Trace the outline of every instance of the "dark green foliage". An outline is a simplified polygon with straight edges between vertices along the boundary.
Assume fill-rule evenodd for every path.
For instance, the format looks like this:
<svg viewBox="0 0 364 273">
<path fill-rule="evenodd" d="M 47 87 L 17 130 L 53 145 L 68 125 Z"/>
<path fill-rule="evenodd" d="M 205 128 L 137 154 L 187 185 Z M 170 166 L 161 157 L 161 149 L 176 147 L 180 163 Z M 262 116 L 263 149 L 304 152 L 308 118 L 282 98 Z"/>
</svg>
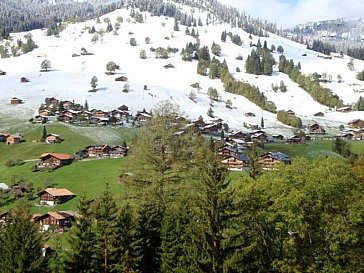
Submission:
<svg viewBox="0 0 364 273">
<path fill-rule="evenodd" d="M 282 46 L 280 44 L 277 48 L 277 52 L 281 54 L 285 53 L 284 52 L 284 50 Z"/>
<path fill-rule="evenodd" d="M 212 54 L 217 55 L 215 56 L 220 56 L 221 53 L 221 49 L 220 45 L 216 44 L 213 42 L 212 47 L 211 45 L 211 50 Z"/>
<path fill-rule="evenodd" d="M 307 45 L 307 49 L 313 50 L 319 52 L 320 52 L 326 55 L 330 55 L 331 52 L 336 52 L 335 44 L 334 46 L 332 43 L 324 42 L 323 41 L 314 39 L 311 46 L 309 45 Z"/>
<path fill-rule="evenodd" d="M 302 126 L 302 122 L 300 118 L 290 114 L 285 111 L 278 111 L 277 113 L 277 117 L 278 121 L 279 121 L 287 125 L 294 127 L 299 128 Z"/>
<path fill-rule="evenodd" d="M 326 106 L 331 107 L 343 107 L 343 102 L 337 95 L 332 93 L 330 89 L 322 87 L 319 82 L 319 76 L 316 72 L 317 78 L 312 79 L 310 76 L 303 75 L 298 68 L 294 66 L 293 60 L 288 61 L 284 56 L 280 56 L 279 61 L 279 71 L 285 73 L 294 81 L 299 84 L 300 87 L 310 94 L 313 99 L 318 102 Z"/>
<path fill-rule="evenodd" d="M 144 198 L 140 204 L 138 210 L 136 229 L 136 248 L 140 253 L 140 261 L 137 269 L 142 272 L 154 273 L 159 272 L 160 268 L 161 248 L 162 243 L 161 238 L 161 234 L 162 222 L 165 209 L 163 198 L 163 190 L 161 185 L 153 185 L 150 191 Z"/>
<path fill-rule="evenodd" d="M 238 204 L 241 211 L 238 222 L 240 226 L 242 247 L 235 255 L 234 263 L 240 272 L 360 272 L 363 264 L 363 250 L 359 245 L 363 243 L 362 234 L 362 230 L 358 225 L 358 219 L 364 215 L 358 209 L 363 209 L 363 202 L 357 202 L 362 195 L 362 189 L 356 181 L 350 166 L 347 162 L 339 158 L 322 158 L 316 159 L 312 162 L 297 158 L 291 165 L 282 166 L 277 172 L 270 172 L 261 176 L 256 180 L 245 179 L 237 186 Z"/>
<path fill-rule="evenodd" d="M 69 238 L 70 250 L 71 251 L 67 252 L 68 256 L 65 265 L 67 271 L 72 272 L 76 272 L 85 273 L 94 272 L 95 267 L 97 262 L 95 244 L 96 246 L 96 235 L 93 229 L 93 222 L 94 216 L 91 207 L 91 201 L 86 199 L 85 196 L 81 196 L 78 207 L 78 211 L 80 216 L 74 224 L 74 228 Z"/>
<path fill-rule="evenodd" d="M 41 142 L 45 142 L 47 134 L 46 127 L 44 124 L 42 131 L 41 140 Z"/>
<path fill-rule="evenodd" d="M 333 152 L 334 152 L 344 157 L 348 158 L 351 156 L 350 145 L 349 143 L 342 139 L 338 137 L 337 137 L 333 140 L 332 144 L 332 148 Z"/>
<path fill-rule="evenodd" d="M 229 72 L 225 73 L 225 75 L 222 71 L 221 76 L 222 80 L 224 84 L 225 91 L 235 94 L 240 95 L 242 95 L 263 109 L 273 113 L 277 112 L 276 111 L 276 107 L 274 103 L 270 101 L 268 101 L 264 94 L 260 92 L 259 88 L 257 87 L 244 82 L 234 80 Z"/>
<path fill-rule="evenodd" d="M 222 32 L 221 36 L 221 40 L 222 42 L 226 42 L 226 37 L 227 35 L 226 30 Z"/>
<path fill-rule="evenodd" d="M 174 30 L 175 31 L 179 31 L 179 25 L 177 19 L 178 18 L 175 18 L 174 25 L 173 31 Z"/>
<path fill-rule="evenodd" d="M 363 81 L 364 81 L 364 70 L 360 72 L 359 72 L 356 77 L 358 80 Z"/>
<path fill-rule="evenodd" d="M 263 49 L 256 50 L 252 50 L 250 55 L 248 55 L 245 65 L 246 71 L 248 73 L 258 75 L 271 75 L 273 70 L 273 66 L 275 63 L 274 57 L 268 49 L 262 48 Z"/>
<path fill-rule="evenodd" d="M 39 232 L 38 226 L 33 222 L 31 220 L 31 215 L 24 206 L 20 206 L 16 210 L 9 212 L 6 224 L 0 226 L 0 272 L 3 273 L 15 272 L 24 273 L 37 273 L 46 272 L 46 261 L 42 254 L 42 250 L 45 239 L 43 234 Z"/>
<path fill-rule="evenodd" d="M 115 219 L 115 223 L 113 232 L 111 257 L 111 261 L 113 261 L 113 264 L 111 264 L 111 272 L 135 272 L 138 264 L 140 261 L 140 253 L 136 247 L 135 230 L 135 218 L 129 205 L 126 205 L 120 209 Z"/>
<path fill-rule="evenodd" d="M 361 96 L 360 96 L 356 104 L 355 105 L 355 110 L 360 111 L 364 111 L 364 98 Z"/>
</svg>

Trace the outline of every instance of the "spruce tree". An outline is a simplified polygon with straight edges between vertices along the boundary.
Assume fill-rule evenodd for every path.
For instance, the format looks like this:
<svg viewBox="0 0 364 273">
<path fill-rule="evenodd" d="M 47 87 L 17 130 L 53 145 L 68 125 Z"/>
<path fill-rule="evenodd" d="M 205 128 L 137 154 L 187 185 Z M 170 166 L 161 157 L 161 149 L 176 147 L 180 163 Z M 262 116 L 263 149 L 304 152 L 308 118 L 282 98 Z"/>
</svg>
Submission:
<svg viewBox="0 0 364 273">
<path fill-rule="evenodd" d="M 96 199 L 95 215 L 96 223 L 95 227 L 96 237 L 97 242 L 96 243 L 95 248 L 97 252 L 98 261 L 98 265 L 102 265 L 99 270 L 106 273 L 111 271 L 110 270 L 112 243 L 114 234 L 115 222 L 117 210 L 116 204 L 114 198 L 111 193 L 108 182 L 106 184 L 106 188 L 104 192 L 102 192 L 100 197 Z"/>
<path fill-rule="evenodd" d="M 77 219 L 72 230 L 70 231 L 70 235 L 68 241 L 70 246 L 70 250 L 71 251 L 67 252 L 68 256 L 65 263 L 66 271 L 71 272 L 75 272 L 86 273 L 95 272 L 96 268 L 95 249 L 96 242 L 95 233 L 93 229 L 93 221 L 94 217 L 92 213 L 91 205 L 91 201 L 87 199 L 83 194 L 80 198 L 78 206 L 79 217 Z"/>
<path fill-rule="evenodd" d="M 13 211 L 9 212 L 9 216 L 6 221 L 6 224 L 0 227 L 0 273 L 18 272 L 21 273 L 31 273 L 46 272 L 46 261 L 42 254 L 42 250 L 45 239 L 43 234 L 39 232 L 39 227 L 33 222 L 27 208 L 22 204 Z"/>
<path fill-rule="evenodd" d="M 135 222 L 132 211 L 131 207 L 127 204 L 119 210 L 115 220 L 114 231 L 113 229 L 112 247 L 110 255 L 111 259 L 111 272 L 120 272 L 127 273 L 136 272 L 137 266 L 140 261 L 140 252 L 136 247 L 135 226 Z"/>
<path fill-rule="evenodd" d="M 47 134 L 46 127 L 44 124 L 42 131 L 41 140 L 41 142 L 45 142 Z"/>
</svg>

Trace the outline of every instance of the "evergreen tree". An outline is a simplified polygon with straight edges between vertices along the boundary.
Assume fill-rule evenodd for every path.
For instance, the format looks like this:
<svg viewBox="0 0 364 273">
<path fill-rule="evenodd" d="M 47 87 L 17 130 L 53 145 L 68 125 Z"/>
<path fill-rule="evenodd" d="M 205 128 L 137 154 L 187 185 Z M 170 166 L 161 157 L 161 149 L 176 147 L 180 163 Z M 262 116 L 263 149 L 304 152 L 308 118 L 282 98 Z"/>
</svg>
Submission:
<svg viewBox="0 0 364 273">
<path fill-rule="evenodd" d="M 91 201 L 87 199 L 83 194 L 79 201 L 78 208 L 79 216 L 76 221 L 73 229 L 69 232 L 71 233 L 68 241 L 70 246 L 70 250 L 71 251 L 67 252 L 68 256 L 66 261 L 65 266 L 68 272 L 73 272 L 88 273 L 95 272 L 96 268 L 99 268 L 96 265 L 97 261 L 95 248 L 96 242 L 96 235 L 93 229 L 93 221 L 94 217 L 92 213 L 91 205 Z"/>
<path fill-rule="evenodd" d="M 203 272 L 216 273 L 220 273 L 229 266 L 225 263 L 231 253 L 231 248 L 234 244 L 230 241 L 228 229 L 228 224 L 231 219 L 232 208 L 231 199 L 231 193 L 228 192 L 229 181 L 227 178 L 227 170 L 221 166 L 220 160 L 216 156 L 216 152 L 213 147 L 208 147 L 206 143 L 196 151 L 196 166 L 199 174 L 198 197 L 196 195 L 196 202 L 198 210 L 197 215 L 201 220 L 200 230 L 201 234 L 197 234 L 201 241 L 200 249 L 202 258 L 198 261 Z M 229 214 L 226 210 L 230 210 Z"/>
<path fill-rule="evenodd" d="M 95 249 L 97 252 L 96 256 L 99 260 L 97 264 L 100 265 L 99 272 L 110 272 L 110 271 L 112 244 L 114 233 L 114 228 L 117 210 L 116 204 L 114 198 L 111 193 L 108 182 L 106 184 L 106 188 L 99 198 L 96 199 L 95 214 L 96 224 L 95 228 L 96 242 Z"/>
<path fill-rule="evenodd" d="M 138 270 L 145 273 L 155 273 L 160 272 L 160 263 L 161 233 L 162 222 L 165 209 L 162 183 L 157 185 L 153 185 L 148 191 L 149 191 L 144 197 L 138 209 L 138 212 L 136 228 L 136 248 L 140 254 L 140 261 L 138 265 Z"/>
<path fill-rule="evenodd" d="M 42 131 L 41 140 L 41 142 L 45 142 L 47 134 L 46 127 L 44 124 Z"/>
<path fill-rule="evenodd" d="M 179 25 L 177 19 L 178 18 L 175 18 L 174 23 L 174 29 L 173 27 L 174 31 L 179 31 Z"/>
<path fill-rule="evenodd" d="M 112 261 L 111 268 L 111 272 L 116 272 L 131 273 L 136 271 L 138 263 L 140 262 L 140 254 L 136 248 L 135 229 L 135 225 L 131 208 L 128 204 L 121 208 L 118 213 L 116 217 L 115 222 L 113 233 L 112 244 L 112 250 L 110 254 L 111 260 Z"/>
<path fill-rule="evenodd" d="M 361 96 L 360 96 L 356 104 L 355 105 L 355 109 L 358 111 L 364 111 L 364 98 Z"/>
<path fill-rule="evenodd" d="M 226 37 L 227 35 L 226 30 L 222 32 L 221 36 L 221 40 L 222 42 L 226 42 Z"/>
<path fill-rule="evenodd" d="M 94 91 L 95 91 L 98 84 L 98 78 L 95 76 L 94 75 L 91 79 L 91 82 L 90 83 L 93 90 Z"/>
<path fill-rule="evenodd" d="M 86 99 L 84 105 L 83 109 L 86 111 L 90 110 L 89 109 L 88 103 Z"/>
<path fill-rule="evenodd" d="M 281 54 L 285 53 L 284 52 L 284 50 L 282 46 L 280 44 L 277 48 L 277 52 Z"/>
<path fill-rule="evenodd" d="M 266 127 L 264 125 L 264 120 L 262 116 L 261 121 L 261 123 L 260 127 L 262 128 Z"/>
<path fill-rule="evenodd" d="M 46 272 L 46 261 L 42 254 L 42 250 L 45 239 L 43 234 L 39 232 L 39 227 L 31 220 L 31 216 L 27 208 L 21 205 L 13 211 L 9 212 L 9 216 L 6 221 L 6 224 L 0 227 L 0 272 L 3 273 L 15 272 L 24 273 L 37 273 Z"/>
</svg>

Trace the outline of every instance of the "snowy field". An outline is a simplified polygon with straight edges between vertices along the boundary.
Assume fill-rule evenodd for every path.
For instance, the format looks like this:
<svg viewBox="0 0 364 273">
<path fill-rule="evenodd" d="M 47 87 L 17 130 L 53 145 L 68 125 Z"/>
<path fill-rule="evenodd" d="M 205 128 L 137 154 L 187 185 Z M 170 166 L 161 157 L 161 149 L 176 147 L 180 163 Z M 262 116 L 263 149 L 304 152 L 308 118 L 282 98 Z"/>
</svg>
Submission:
<svg viewBox="0 0 364 273">
<path fill-rule="evenodd" d="M 181 60 L 180 52 L 187 42 L 196 42 L 193 37 L 185 35 L 185 27 L 180 25 L 180 31 L 173 31 L 174 18 L 152 17 L 147 13 L 142 16 L 146 18 L 146 23 L 135 23 L 132 18 L 129 23 L 129 10 L 117 10 L 100 18 L 102 23 L 98 24 L 93 20 L 83 23 L 69 24 L 59 37 L 46 37 L 46 30 L 35 30 L 30 32 L 39 48 L 25 55 L 18 57 L 0 60 L 0 70 L 7 71 L 6 75 L 0 77 L 0 131 L 19 125 L 11 123 L 17 120 L 26 121 L 37 113 L 37 110 L 46 97 L 55 97 L 61 100 L 72 100 L 83 105 L 86 99 L 90 109 L 112 110 L 124 104 L 128 106 L 133 114 L 142 109 L 151 110 L 160 100 L 168 100 L 179 105 L 182 115 L 195 120 L 200 115 L 209 120 L 207 113 L 210 106 L 210 100 L 206 94 L 209 87 L 217 88 L 222 101 L 214 103 L 213 111 L 215 116 L 223 119 L 231 128 L 243 130 L 243 124 L 259 124 L 263 116 L 267 132 L 276 133 L 291 134 L 292 128 L 283 125 L 276 120 L 276 115 L 263 110 L 243 97 L 224 92 L 222 83 L 218 79 L 214 80 L 196 74 L 197 62 L 185 62 Z M 278 67 L 274 68 L 273 76 L 257 76 L 244 73 L 245 60 L 251 50 L 249 35 L 242 30 L 223 24 L 210 25 L 194 28 L 199 32 L 201 46 L 206 45 L 210 48 L 213 42 L 218 43 L 222 49 L 221 61 L 226 60 L 230 70 L 236 79 L 246 81 L 259 87 L 269 99 L 273 101 L 279 110 L 293 110 L 306 124 L 314 122 L 333 129 L 354 119 L 364 119 L 364 112 L 341 113 L 333 111 L 315 101 L 284 74 L 278 72 Z M 296 64 L 299 60 L 304 74 L 325 72 L 332 75 L 333 82 L 326 85 L 349 105 L 355 103 L 360 95 L 364 96 L 364 84 L 355 78 L 356 74 L 364 68 L 364 62 L 354 59 L 355 71 L 350 71 L 347 67 L 349 58 L 325 60 L 317 57 L 319 53 L 306 50 L 304 46 L 274 35 L 266 39 L 269 49 L 271 44 L 283 46 L 286 59 L 293 59 Z M 117 35 L 105 32 L 96 44 L 91 42 L 93 35 L 88 33 L 88 28 L 95 27 L 97 31 L 106 30 L 105 16 L 109 18 L 113 26 L 118 16 L 124 17 Z M 165 47 L 178 47 L 179 52 L 171 55 L 170 59 L 156 59 L 150 48 Z M 223 44 L 220 40 L 221 34 L 224 30 L 240 35 L 244 43 L 241 48 L 229 41 Z M 113 79 L 123 75 L 129 78 L 130 93 L 122 93 L 124 82 L 117 82 Z M 111 60 L 121 67 L 114 75 L 106 75 L 106 65 Z M 282 79 L 289 89 L 286 93 L 271 91 L 271 84 L 279 84 Z M 198 81 L 201 87 L 200 91 L 195 90 L 197 97 L 196 103 L 189 99 L 188 95 L 193 88 L 189 85 Z M 40 72 L 41 63 L 45 58 L 50 59 L 52 67 L 49 72 Z M 92 76 L 98 76 L 98 89 L 96 93 L 88 92 L 91 88 L 90 83 Z M 10 105 L 10 100 L 13 96 L 22 99 L 24 103 L 16 106 Z M 71 54 L 81 54 L 81 47 L 95 55 L 74 57 Z M 17 33 L 12 35 L 14 43 L 27 33 Z M 194 18 L 200 17 L 205 23 L 206 14 L 195 12 Z M 233 109 L 227 109 L 224 104 L 229 98 L 233 104 Z M 147 60 L 139 57 L 141 49 L 147 52 Z M 133 36 L 137 42 L 137 46 L 132 46 L 128 43 Z M 313 113 L 324 112 L 326 117 L 314 117 Z M 245 117 L 245 112 L 254 112 L 256 117 Z M 29 79 L 30 83 L 20 83 L 21 76 Z M 176 68 L 166 69 L 162 66 L 172 63 Z M 336 79 L 340 73 L 344 82 L 338 83 Z M 235 59 L 239 54 L 245 59 L 241 61 Z M 145 43 L 146 36 L 150 38 L 150 44 Z M 258 37 L 253 37 L 253 44 L 258 41 Z M 275 57 L 278 62 L 279 56 L 276 52 Z M 235 72 L 237 66 L 242 72 Z M 144 90 L 143 86 L 147 84 L 148 90 Z M 261 38 L 262 44 L 266 38 Z"/>
</svg>

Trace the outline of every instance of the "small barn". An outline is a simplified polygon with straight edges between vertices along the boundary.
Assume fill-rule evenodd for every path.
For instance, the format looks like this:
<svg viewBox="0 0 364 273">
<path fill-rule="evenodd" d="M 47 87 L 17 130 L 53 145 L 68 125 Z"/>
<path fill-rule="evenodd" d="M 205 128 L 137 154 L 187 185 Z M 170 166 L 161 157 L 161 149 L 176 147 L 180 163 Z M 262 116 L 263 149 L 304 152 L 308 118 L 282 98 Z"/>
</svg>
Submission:
<svg viewBox="0 0 364 273">
<path fill-rule="evenodd" d="M 11 98 L 10 103 L 12 105 L 16 105 L 21 104 L 24 102 L 22 100 L 16 97 L 12 97 L 14 98 Z"/>
</svg>

